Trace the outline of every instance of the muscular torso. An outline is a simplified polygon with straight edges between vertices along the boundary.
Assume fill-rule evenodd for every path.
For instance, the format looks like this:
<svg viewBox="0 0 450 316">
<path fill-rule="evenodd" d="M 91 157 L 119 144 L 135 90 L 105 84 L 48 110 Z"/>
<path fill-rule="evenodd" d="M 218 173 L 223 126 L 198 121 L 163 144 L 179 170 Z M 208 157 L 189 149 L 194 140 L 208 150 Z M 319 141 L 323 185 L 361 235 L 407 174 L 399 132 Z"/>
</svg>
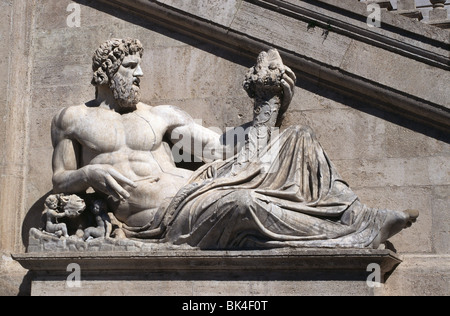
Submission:
<svg viewBox="0 0 450 316">
<path fill-rule="evenodd" d="M 106 165 L 111 166 L 126 177 L 136 183 L 136 188 L 123 184 L 124 189 L 130 193 L 130 199 L 121 202 L 114 211 L 116 218 L 130 226 L 141 226 L 150 222 L 159 206 L 167 200 L 172 198 L 187 181 L 192 172 L 187 170 L 177 168 L 174 163 L 168 147 L 163 142 L 163 138 L 167 131 L 167 123 L 160 117 L 153 112 L 152 107 L 140 104 L 135 112 L 121 114 L 102 108 L 96 108 L 80 107 L 79 119 L 73 122 L 70 131 L 70 137 L 81 146 L 80 168 L 87 165 Z"/>
</svg>

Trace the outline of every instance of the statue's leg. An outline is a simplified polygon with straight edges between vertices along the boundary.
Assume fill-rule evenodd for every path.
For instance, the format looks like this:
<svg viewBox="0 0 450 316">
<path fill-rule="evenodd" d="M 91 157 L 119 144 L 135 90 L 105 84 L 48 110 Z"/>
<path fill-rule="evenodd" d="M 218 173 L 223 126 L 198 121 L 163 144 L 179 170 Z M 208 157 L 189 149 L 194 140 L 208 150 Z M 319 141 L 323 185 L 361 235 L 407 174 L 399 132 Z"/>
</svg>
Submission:
<svg viewBox="0 0 450 316">
<path fill-rule="evenodd" d="M 84 230 L 83 240 L 85 241 L 91 236 L 91 232 L 92 228 L 88 228 Z"/>
<path fill-rule="evenodd" d="M 96 227 L 98 228 L 94 228 L 91 233 L 91 236 L 95 238 L 101 238 L 105 237 L 106 230 L 105 229 L 101 227 Z"/>
<path fill-rule="evenodd" d="M 315 184 L 318 179 L 313 176 L 318 172 L 313 168 L 310 169 L 310 166 L 316 166 L 315 162 L 320 161 L 320 166 L 329 166 L 328 170 L 326 168 L 318 169 L 321 175 L 327 174 L 330 178 L 341 179 L 337 171 L 316 138 L 313 131 L 308 127 L 297 127 L 292 127 L 287 130 L 296 134 L 298 138 L 303 140 L 304 147 L 302 151 L 303 156 L 307 152 L 306 166 L 302 170 L 313 171 L 308 173 L 310 181 L 304 181 L 305 184 L 311 183 L 308 190 L 302 190 L 307 193 L 312 188 L 315 192 Z M 411 226 L 417 219 L 419 215 L 418 211 L 406 210 L 408 211 L 378 210 L 378 218 L 384 218 L 384 222 L 381 224 L 379 232 L 372 245 L 377 249 L 380 244 L 385 243 L 388 239 L 402 231 L 402 230 Z M 347 184 L 341 185 L 345 181 L 341 180 L 330 185 L 334 189 L 332 196 L 348 196 L 347 201 L 352 199 L 353 193 Z M 340 222 L 350 224 L 347 217 L 348 213 L 345 213 Z M 328 187 L 327 183 L 319 183 L 321 188 Z M 306 199 L 310 196 L 305 194 Z M 329 174 L 326 173 L 329 169 Z M 359 208 L 362 210 L 365 208 Z"/>
<path fill-rule="evenodd" d="M 165 235 L 165 241 L 178 245 L 185 244 L 203 249 L 222 249 L 239 248 L 235 245 L 247 234 L 257 230 L 251 214 L 250 209 L 254 207 L 254 200 L 251 190 L 242 189 L 232 189 L 228 190 L 212 190 L 200 196 L 195 200 L 183 207 L 169 226 Z"/>
<path fill-rule="evenodd" d="M 68 232 L 67 226 L 65 224 L 61 224 L 61 229 L 64 237 L 68 238 L 69 237 Z"/>
<path fill-rule="evenodd" d="M 53 233 L 58 236 L 58 237 L 63 236 L 67 238 L 69 237 L 68 234 L 68 232 L 66 224 L 62 223 L 60 224 L 50 224 L 52 225 L 47 224 L 46 231 L 50 233 Z"/>
</svg>

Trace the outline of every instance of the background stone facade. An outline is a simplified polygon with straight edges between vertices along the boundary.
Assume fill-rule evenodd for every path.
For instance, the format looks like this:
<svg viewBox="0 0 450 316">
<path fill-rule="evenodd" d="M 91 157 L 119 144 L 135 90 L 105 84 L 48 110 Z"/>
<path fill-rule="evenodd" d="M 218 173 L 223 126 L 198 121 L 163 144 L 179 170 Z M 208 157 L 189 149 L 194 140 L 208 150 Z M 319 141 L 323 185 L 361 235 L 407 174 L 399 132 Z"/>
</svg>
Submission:
<svg viewBox="0 0 450 316">
<path fill-rule="evenodd" d="M 69 0 L 0 0 L 1 33 L 0 60 L 0 203 L 0 295 L 27 294 L 26 272 L 10 259 L 10 254 L 26 251 L 28 230 L 39 223 L 44 199 L 52 189 L 51 174 L 52 146 L 50 136 L 51 119 L 61 107 L 78 105 L 94 98 L 94 88 L 90 85 L 92 52 L 106 39 L 114 37 L 132 37 L 140 39 L 145 48 L 142 67 L 145 74 L 141 84 L 144 102 L 153 105 L 170 104 L 178 106 L 209 127 L 224 128 L 241 125 L 252 118 L 252 105 L 241 85 L 248 67 L 253 65 L 255 57 L 240 56 L 214 45 L 162 27 L 157 23 L 93 1 L 81 1 L 81 27 L 67 27 Z M 401 210 L 411 208 L 420 210 L 421 215 L 417 224 L 390 240 L 404 261 L 388 280 L 381 294 L 393 295 L 416 294 L 432 295 L 449 294 L 450 264 L 449 228 L 450 222 L 450 136 L 447 132 L 401 117 L 306 80 L 300 76 L 295 96 L 284 125 L 309 125 L 316 133 L 320 141 L 341 174 L 364 203 L 374 207 Z M 434 67 L 413 67 L 418 61 L 411 61 L 410 67 L 392 60 L 386 61 L 370 55 L 371 49 L 368 44 L 348 43 L 348 49 L 339 66 L 350 70 L 371 62 L 373 71 L 366 75 L 378 82 L 396 85 L 411 85 L 428 71 L 432 76 Z M 431 100 L 440 100 L 442 106 L 449 108 L 448 81 L 440 87 L 420 87 L 418 94 L 432 91 Z M 323 30 L 304 28 L 298 36 L 308 34 L 309 40 L 318 46 L 324 42 Z M 222 8 L 221 19 L 234 19 L 228 13 L 237 8 L 241 1 L 227 1 L 232 8 Z M 378 72 L 378 64 L 393 63 L 391 72 Z M 417 88 L 411 86 L 407 89 L 413 94 Z M 212 13 L 200 10 L 205 16 Z M 330 41 L 336 40 L 330 32 Z"/>
</svg>

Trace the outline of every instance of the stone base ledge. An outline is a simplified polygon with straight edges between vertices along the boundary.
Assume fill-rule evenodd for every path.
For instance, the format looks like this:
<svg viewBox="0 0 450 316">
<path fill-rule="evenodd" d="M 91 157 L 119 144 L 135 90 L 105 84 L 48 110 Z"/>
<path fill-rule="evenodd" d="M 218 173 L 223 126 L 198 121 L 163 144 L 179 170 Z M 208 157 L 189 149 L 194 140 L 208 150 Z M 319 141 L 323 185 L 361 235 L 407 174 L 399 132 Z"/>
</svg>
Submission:
<svg viewBox="0 0 450 316">
<path fill-rule="evenodd" d="M 202 251 L 194 249 L 162 250 L 147 252 L 108 252 L 39 253 L 17 254 L 12 256 L 31 274 L 31 294 L 36 296 L 45 295 L 74 295 L 91 296 L 95 295 L 198 296 L 274 296 L 307 295 L 374 295 L 377 289 L 370 288 L 366 282 L 372 271 L 366 271 L 369 265 L 374 263 L 380 266 L 380 282 L 384 283 L 386 279 L 401 261 L 396 254 L 388 250 L 346 249 L 293 249 L 287 248 L 261 251 Z M 72 271 L 67 267 L 74 263 L 79 265 L 81 286 L 77 288 L 71 288 L 67 281 Z"/>
<path fill-rule="evenodd" d="M 203 251 L 194 249 L 186 250 L 161 250 L 150 252 L 118 252 L 110 253 L 106 252 L 72 253 L 33 253 L 13 255 L 14 260 L 18 261 L 25 269 L 37 272 L 65 272 L 68 265 L 75 262 L 80 265 L 84 271 L 97 272 L 115 272 L 119 271 L 134 272 L 162 272 L 186 270 L 228 271 L 233 270 L 277 271 L 281 270 L 294 271 L 307 270 L 326 271 L 359 270 L 366 271 L 367 266 L 373 262 L 380 266 L 382 275 L 392 272 L 395 267 L 402 262 L 396 254 L 389 250 L 349 249 L 286 249 L 248 251 Z"/>
</svg>

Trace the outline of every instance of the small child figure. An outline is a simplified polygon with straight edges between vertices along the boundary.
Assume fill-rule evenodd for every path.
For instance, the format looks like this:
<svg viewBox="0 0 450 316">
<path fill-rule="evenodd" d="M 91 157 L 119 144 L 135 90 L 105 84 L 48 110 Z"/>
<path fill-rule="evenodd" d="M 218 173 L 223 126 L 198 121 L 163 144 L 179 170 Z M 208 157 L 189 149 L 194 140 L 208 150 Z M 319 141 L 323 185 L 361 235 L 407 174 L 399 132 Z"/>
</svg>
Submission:
<svg viewBox="0 0 450 316">
<path fill-rule="evenodd" d="M 90 227 L 85 229 L 83 238 L 84 242 L 90 238 L 100 238 L 102 237 L 109 238 L 111 234 L 112 228 L 111 222 L 109 217 L 107 213 L 107 208 L 106 203 L 102 200 L 95 200 L 91 208 L 91 211 L 95 217 L 96 222 L 98 227 Z"/>
<path fill-rule="evenodd" d="M 50 195 L 45 202 L 45 208 L 46 218 L 46 232 L 55 234 L 58 238 L 59 237 L 63 236 L 67 238 L 69 237 L 67 228 L 66 224 L 62 223 L 58 223 L 58 219 L 66 217 L 66 214 L 58 209 L 59 203 L 59 195 Z"/>
</svg>

